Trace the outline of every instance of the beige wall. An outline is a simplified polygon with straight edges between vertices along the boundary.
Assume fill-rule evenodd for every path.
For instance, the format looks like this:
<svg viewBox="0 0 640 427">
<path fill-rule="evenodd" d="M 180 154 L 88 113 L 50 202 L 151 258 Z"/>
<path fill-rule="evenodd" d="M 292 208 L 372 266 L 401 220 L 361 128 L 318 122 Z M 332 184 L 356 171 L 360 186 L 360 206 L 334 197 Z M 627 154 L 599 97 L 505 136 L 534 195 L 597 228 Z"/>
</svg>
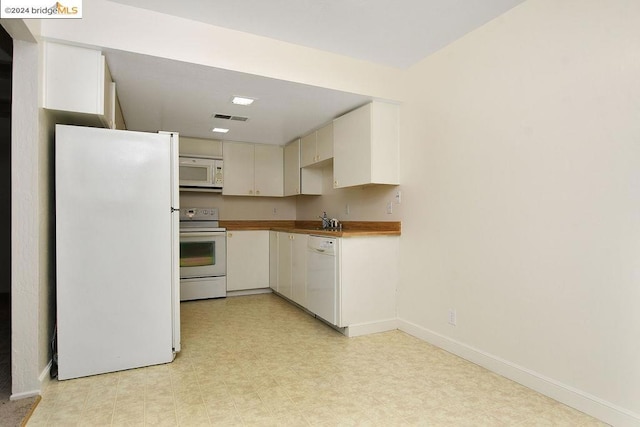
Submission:
<svg viewBox="0 0 640 427">
<path fill-rule="evenodd" d="M 180 207 L 217 207 L 219 211 L 220 220 L 296 220 L 296 210 L 295 199 L 290 197 L 284 198 L 266 197 L 223 196 L 216 193 L 207 193 L 181 192 L 180 201 Z"/>
<path fill-rule="evenodd" d="M 395 195 L 402 187 L 381 185 L 363 186 L 348 188 L 333 189 L 333 167 L 330 165 L 323 168 L 323 195 L 319 196 L 297 196 L 297 220 L 319 220 L 318 218 L 325 210 L 329 217 L 338 219 L 342 221 L 402 221 L 402 204 L 398 204 Z M 392 203 L 392 214 L 387 213 L 387 203 Z M 349 212 L 347 215 L 346 205 L 349 205 Z"/>
<path fill-rule="evenodd" d="M 48 343 L 53 329 L 52 279 L 54 270 L 53 263 L 52 209 L 51 148 L 46 119 L 39 108 L 39 49 L 36 43 L 14 40 L 11 171 L 12 175 L 12 329 L 12 399 L 39 394 L 41 386 L 40 377 L 47 372 L 46 368 L 50 358 Z"/>
<path fill-rule="evenodd" d="M 640 226 L 640 54 L 640 3 L 631 1 L 531 0 L 437 53 L 410 70 L 403 114 L 401 162 L 404 213 L 398 313 L 407 329 L 482 361 L 527 378 L 530 384 L 539 380 L 540 388 L 619 425 L 640 424 Z M 447 324 L 449 308 L 457 309 L 457 327 Z"/>
</svg>

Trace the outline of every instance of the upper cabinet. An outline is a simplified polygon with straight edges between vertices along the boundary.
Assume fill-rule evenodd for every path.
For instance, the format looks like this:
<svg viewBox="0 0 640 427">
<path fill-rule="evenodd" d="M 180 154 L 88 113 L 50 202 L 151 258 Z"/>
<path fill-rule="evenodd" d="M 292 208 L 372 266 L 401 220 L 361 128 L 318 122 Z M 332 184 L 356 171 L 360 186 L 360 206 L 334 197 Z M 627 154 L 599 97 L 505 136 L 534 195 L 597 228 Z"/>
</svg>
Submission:
<svg viewBox="0 0 640 427">
<path fill-rule="evenodd" d="M 57 111 L 63 122 L 73 124 L 99 126 L 110 128 L 124 128 L 125 124 L 110 73 L 104 57 L 100 51 L 96 50 L 47 42 L 43 46 L 44 77 L 43 108 Z"/>
<path fill-rule="evenodd" d="M 284 148 L 284 196 L 288 196 L 300 194 L 300 182 L 301 184 L 300 175 L 300 139 L 296 139 L 296 140 L 288 144 Z"/>
<path fill-rule="evenodd" d="M 322 194 L 322 168 L 301 168 L 300 163 L 300 155 L 301 139 L 296 139 L 284 147 L 284 195 L 289 196 L 301 194 L 312 195 L 317 195 Z"/>
<path fill-rule="evenodd" d="M 179 153 L 183 156 L 210 158 L 223 158 L 223 149 L 221 140 L 187 137 L 180 135 Z"/>
<path fill-rule="evenodd" d="M 370 184 L 382 184 L 399 185 L 399 107 L 395 104 L 373 101 L 373 102 L 348 113 L 338 118 L 333 121 L 334 175 L 334 188 L 339 188 Z"/>
<path fill-rule="evenodd" d="M 300 166 L 303 167 L 311 166 L 333 158 L 333 123 L 329 123 L 323 127 L 301 138 L 300 143 Z"/>
<path fill-rule="evenodd" d="M 224 180 L 223 195 L 263 196 L 282 197 L 284 184 L 283 179 L 283 147 L 274 145 L 231 142 L 224 141 L 223 146 L 224 172 Z"/>
</svg>

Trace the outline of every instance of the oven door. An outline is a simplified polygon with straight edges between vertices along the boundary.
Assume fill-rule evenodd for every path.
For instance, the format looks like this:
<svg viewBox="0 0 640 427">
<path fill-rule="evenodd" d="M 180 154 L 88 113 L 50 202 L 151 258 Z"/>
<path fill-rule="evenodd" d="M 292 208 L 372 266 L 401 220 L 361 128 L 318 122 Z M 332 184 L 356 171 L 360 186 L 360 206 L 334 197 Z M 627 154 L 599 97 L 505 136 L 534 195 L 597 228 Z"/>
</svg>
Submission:
<svg viewBox="0 0 640 427">
<path fill-rule="evenodd" d="M 180 278 L 211 277 L 226 276 L 226 237 L 225 232 L 205 232 L 189 231 L 180 233 Z"/>
</svg>

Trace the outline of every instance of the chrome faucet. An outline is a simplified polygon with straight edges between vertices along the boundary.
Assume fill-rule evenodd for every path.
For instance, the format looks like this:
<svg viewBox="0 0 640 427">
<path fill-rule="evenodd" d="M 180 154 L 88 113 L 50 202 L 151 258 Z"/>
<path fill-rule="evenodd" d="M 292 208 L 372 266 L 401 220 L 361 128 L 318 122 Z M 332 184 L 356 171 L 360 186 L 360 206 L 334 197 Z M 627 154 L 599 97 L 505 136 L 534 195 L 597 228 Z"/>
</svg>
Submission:
<svg viewBox="0 0 640 427">
<path fill-rule="evenodd" d="M 330 220 L 327 216 L 326 212 L 327 211 L 323 212 L 323 216 L 320 216 L 320 217 L 322 221 L 322 229 L 326 229 L 330 227 Z"/>
</svg>

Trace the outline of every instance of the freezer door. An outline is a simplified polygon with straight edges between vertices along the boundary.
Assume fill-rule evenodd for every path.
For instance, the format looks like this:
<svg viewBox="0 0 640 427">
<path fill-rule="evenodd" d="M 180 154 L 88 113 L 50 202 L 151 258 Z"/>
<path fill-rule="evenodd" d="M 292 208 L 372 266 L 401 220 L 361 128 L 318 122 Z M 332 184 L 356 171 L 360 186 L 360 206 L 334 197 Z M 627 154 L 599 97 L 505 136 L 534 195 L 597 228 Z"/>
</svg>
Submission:
<svg viewBox="0 0 640 427">
<path fill-rule="evenodd" d="M 55 146 L 56 206 L 56 280 L 59 380 L 169 362 L 173 360 L 173 275 L 174 251 L 171 204 L 173 195 L 171 139 L 168 135 L 57 125 Z"/>
</svg>

